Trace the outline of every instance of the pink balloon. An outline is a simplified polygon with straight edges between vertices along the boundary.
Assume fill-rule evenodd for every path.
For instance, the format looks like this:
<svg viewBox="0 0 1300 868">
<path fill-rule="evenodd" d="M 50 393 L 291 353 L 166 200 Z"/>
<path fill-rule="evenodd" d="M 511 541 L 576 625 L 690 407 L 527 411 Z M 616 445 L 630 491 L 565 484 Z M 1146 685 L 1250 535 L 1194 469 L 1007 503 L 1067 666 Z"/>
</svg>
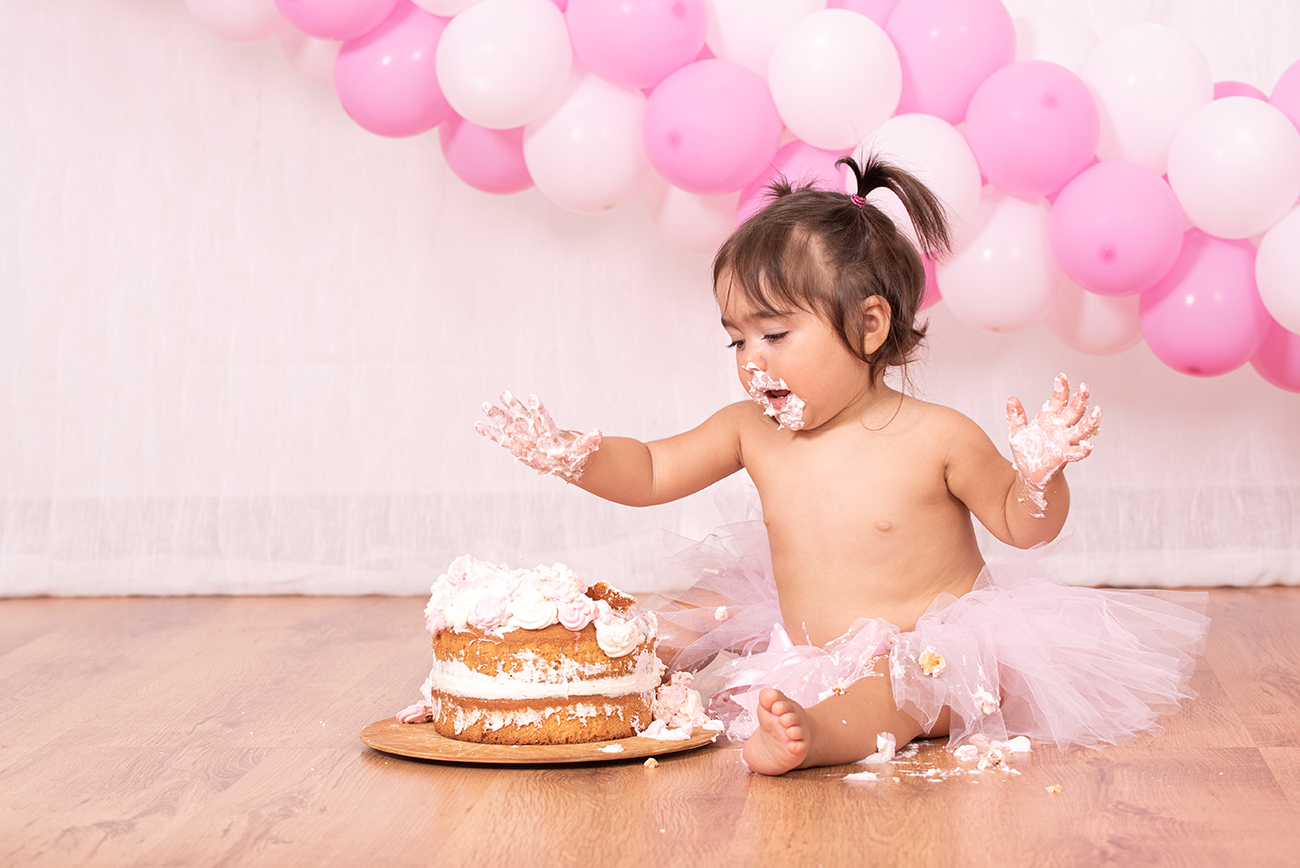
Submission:
<svg viewBox="0 0 1300 868">
<path fill-rule="evenodd" d="M 826 8 L 841 8 L 857 12 L 871 19 L 883 28 L 886 24 L 890 15 L 898 4 L 899 0 L 828 0 Z"/>
<path fill-rule="evenodd" d="M 1254 274 L 1255 248 L 1246 240 L 1223 240 L 1193 228 L 1187 231 L 1179 258 L 1168 275 L 1141 296 L 1139 314 L 1143 335 L 1154 354 L 1173 370 L 1196 376 L 1218 376 L 1240 367 L 1259 350 L 1271 321 L 1256 290 Z"/>
<path fill-rule="evenodd" d="M 397 4 L 399 0 L 274 0 L 283 18 L 297 29 L 315 38 L 336 41 L 344 41 L 358 37 L 375 28 L 388 17 Z"/>
<path fill-rule="evenodd" d="M 1231 96 L 1246 96 L 1266 101 L 1268 97 L 1256 87 L 1247 83 L 1236 81 L 1227 80 L 1214 83 L 1213 99 L 1220 99 Z"/>
<path fill-rule="evenodd" d="M 783 178 L 795 186 L 811 185 L 818 188 L 838 192 L 844 192 L 844 168 L 835 166 L 835 161 L 847 155 L 851 151 L 828 151 L 817 148 L 796 139 L 781 147 L 768 167 L 741 190 L 737 208 L 736 225 L 740 225 L 768 204 L 768 187 L 778 177 Z"/>
<path fill-rule="evenodd" d="M 383 23 L 360 37 L 346 41 L 341 47 L 334 68 L 335 87 L 342 106 L 360 126 L 377 134 L 394 137 L 412 136 L 429 130 L 446 120 L 453 113 L 439 86 L 435 66 L 437 43 L 450 20 L 427 13 L 407 0 L 403 0 Z"/>
<path fill-rule="evenodd" d="M 987 181 L 1014 196 L 1041 196 L 1055 191 L 1086 167 L 1094 156 L 1100 133 L 1100 115 L 1090 92 L 1080 78 L 1065 67 L 1046 61 L 1032 60 L 1010 64 L 992 73 L 973 94 L 966 115 L 965 137 Z"/>
<path fill-rule="evenodd" d="M 941 300 L 941 293 L 938 285 L 936 273 L 936 264 L 929 254 L 923 254 L 921 258 L 925 272 L 926 281 L 924 294 L 920 309 L 925 310 L 933 306 Z"/>
<path fill-rule="evenodd" d="M 1284 71 L 1275 85 L 1268 101 L 1281 111 L 1300 129 L 1300 61 L 1296 61 Z"/>
<path fill-rule="evenodd" d="M 1266 380 L 1277 387 L 1294 392 L 1300 392 L 1300 335 L 1288 331 L 1275 321 L 1270 321 L 1264 340 L 1256 354 L 1250 359 L 1252 367 Z"/>
<path fill-rule="evenodd" d="M 439 128 L 439 137 L 444 157 L 452 170 L 462 181 L 480 191 L 496 194 L 515 193 L 532 187 L 534 183 L 526 166 L 523 153 L 523 127 L 501 130 L 485 128 L 453 114 Z"/>
<path fill-rule="evenodd" d="M 1012 18 L 1000 0 L 900 0 L 888 19 L 885 29 L 897 48 L 903 71 L 902 93 L 896 113 L 921 112 L 936 115 L 954 125 L 962 122 L 972 95 L 990 74 L 1014 60 L 1016 41 Z"/>
<path fill-rule="evenodd" d="M 643 124 L 643 142 L 652 166 L 670 183 L 688 192 L 713 195 L 739 190 L 759 175 L 774 160 L 784 127 L 764 80 L 749 69 L 732 61 L 716 59 L 694 62 L 670 74 L 654 90 L 647 101 Z"/>
<path fill-rule="evenodd" d="M 1126 295 L 1145 291 L 1166 275 L 1174 265 L 1184 241 L 1182 209 L 1169 185 L 1155 172 L 1139 164 L 1120 161 L 1104 161 L 1087 168 L 1062 189 L 1053 202 L 1049 223 L 1049 235 L 1054 256 L 1065 274 L 1084 288 L 1103 295 Z"/>
<path fill-rule="evenodd" d="M 655 85 L 671 72 L 693 61 L 705 43 L 708 21 L 706 0 L 622 0 L 616 3 L 608 0 L 570 0 L 566 14 L 566 20 L 575 55 L 588 69 L 609 82 L 628 89 L 639 89 Z"/>
</svg>

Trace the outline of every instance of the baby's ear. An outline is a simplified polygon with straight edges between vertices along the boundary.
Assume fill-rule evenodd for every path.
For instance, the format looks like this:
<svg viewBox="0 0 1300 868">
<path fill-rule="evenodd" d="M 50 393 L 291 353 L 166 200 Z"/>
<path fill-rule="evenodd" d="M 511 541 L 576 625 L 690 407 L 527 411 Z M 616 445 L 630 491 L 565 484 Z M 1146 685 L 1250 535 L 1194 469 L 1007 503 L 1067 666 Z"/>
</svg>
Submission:
<svg viewBox="0 0 1300 868">
<path fill-rule="evenodd" d="M 881 295 L 872 295 L 861 302 L 863 351 L 868 358 L 877 351 L 887 341 L 892 320 L 892 309 L 888 301 Z"/>
</svg>

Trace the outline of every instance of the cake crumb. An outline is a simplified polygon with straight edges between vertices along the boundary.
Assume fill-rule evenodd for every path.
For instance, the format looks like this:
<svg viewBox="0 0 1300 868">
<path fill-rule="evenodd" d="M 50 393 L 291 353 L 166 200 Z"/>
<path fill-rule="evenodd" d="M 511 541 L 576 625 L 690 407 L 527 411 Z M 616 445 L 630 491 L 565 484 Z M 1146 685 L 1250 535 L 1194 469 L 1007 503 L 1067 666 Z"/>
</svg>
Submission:
<svg viewBox="0 0 1300 868">
<path fill-rule="evenodd" d="M 658 765 L 658 761 L 654 757 L 650 757 L 645 761 L 644 766 L 648 768 L 653 768 Z"/>
<path fill-rule="evenodd" d="M 933 647 L 928 647 L 923 650 L 918 659 L 920 665 L 925 676 L 936 677 L 943 671 L 946 666 L 946 662 L 942 655 L 938 654 Z"/>
<path fill-rule="evenodd" d="M 1047 793 L 1053 795 L 1060 795 L 1062 792 L 1062 786 L 1058 784 L 1048 785 L 1045 789 Z"/>
</svg>

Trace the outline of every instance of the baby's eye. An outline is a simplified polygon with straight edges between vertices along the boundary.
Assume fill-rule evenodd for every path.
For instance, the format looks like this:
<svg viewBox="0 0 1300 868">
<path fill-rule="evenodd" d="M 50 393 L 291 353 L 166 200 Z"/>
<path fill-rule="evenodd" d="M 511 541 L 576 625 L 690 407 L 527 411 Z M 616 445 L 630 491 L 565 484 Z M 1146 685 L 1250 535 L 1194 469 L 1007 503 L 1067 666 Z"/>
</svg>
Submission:
<svg viewBox="0 0 1300 868">
<path fill-rule="evenodd" d="M 789 335 L 789 331 L 779 332 L 780 333 L 765 334 L 764 339 L 769 342 L 777 342 Z"/>
<path fill-rule="evenodd" d="M 744 345 L 744 339 L 737 339 L 730 342 L 727 346 L 728 349 L 732 349 L 737 350 L 742 349 Z"/>
</svg>

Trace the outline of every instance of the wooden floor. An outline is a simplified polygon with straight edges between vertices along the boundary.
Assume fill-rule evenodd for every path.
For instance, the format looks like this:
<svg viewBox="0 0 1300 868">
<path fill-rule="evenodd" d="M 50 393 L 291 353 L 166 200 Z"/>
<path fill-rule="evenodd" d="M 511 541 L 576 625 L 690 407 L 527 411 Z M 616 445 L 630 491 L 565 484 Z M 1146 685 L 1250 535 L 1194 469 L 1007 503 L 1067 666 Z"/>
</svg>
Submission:
<svg viewBox="0 0 1300 868">
<path fill-rule="evenodd" d="M 662 866 L 898 866 L 1298 865 L 1300 856 L 1300 589 L 1232 589 L 1211 592 L 1211 641 L 1194 683 L 1201 697 L 1168 721 L 1165 735 L 1121 748 L 1061 754 L 1044 746 L 1013 760 L 1014 772 L 954 773 L 960 763 L 931 743 L 869 784 L 842 780 L 863 766 L 808 770 L 772 780 L 748 773 L 735 745 L 720 744 L 661 758 L 656 768 L 634 759 L 579 766 L 481 766 L 409 760 L 368 749 L 357 733 L 416 699 L 429 662 L 420 599 L 406 598 L 151 598 L 0 601 L 0 865 L 209 866 L 229 865 Z"/>
</svg>

